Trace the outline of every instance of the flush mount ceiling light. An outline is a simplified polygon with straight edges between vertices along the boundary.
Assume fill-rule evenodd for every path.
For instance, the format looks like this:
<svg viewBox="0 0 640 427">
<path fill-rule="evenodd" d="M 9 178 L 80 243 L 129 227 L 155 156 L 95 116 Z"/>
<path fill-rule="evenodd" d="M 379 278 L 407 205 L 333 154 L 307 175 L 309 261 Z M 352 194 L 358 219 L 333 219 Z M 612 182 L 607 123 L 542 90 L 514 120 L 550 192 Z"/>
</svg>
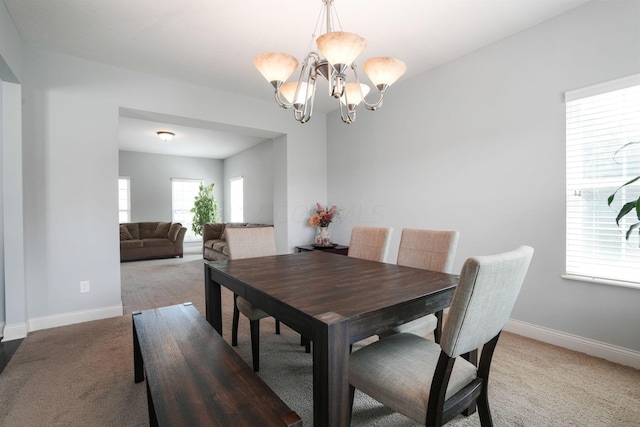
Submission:
<svg viewBox="0 0 640 427">
<path fill-rule="evenodd" d="M 369 111 L 381 107 L 385 90 L 406 72 L 406 65 L 398 59 L 389 57 L 378 57 L 367 60 L 363 65 L 364 71 L 379 91 L 379 99 L 373 103 L 366 102 L 365 97 L 369 91 L 369 86 L 360 82 L 357 73 L 357 67 L 354 61 L 366 46 L 366 40 L 356 34 L 333 30 L 333 18 L 341 24 L 333 6 L 334 0 L 322 0 L 323 4 L 318 22 L 326 21 L 326 31 L 316 39 L 315 30 L 312 36 L 316 41 L 319 53 L 311 50 L 304 59 L 298 80 L 285 83 L 298 66 L 298 60 L 289 54 L 273 52 L 258 55 L 253 62 L 256 67 L 275 89 L 275 101 L 283 108 L 294 107 L 294 118 L 302 123 L 309 121 L 312 113 L 316 87 L 316 80 L 318 73 L 329 81 L 329 95 L 339 100 L 342 122 L 351 123 L 356 119 L 356 108 L 361 102 Z M 347 73 L 350 67 L 356 81 L 347 83 Z"/>
<path fill-rule="evenodd" d="M 166 131 L 158 131 L 157 134 L 163 141 L 170 141 L 176 135 L 172 132 Z"/>
</svg>

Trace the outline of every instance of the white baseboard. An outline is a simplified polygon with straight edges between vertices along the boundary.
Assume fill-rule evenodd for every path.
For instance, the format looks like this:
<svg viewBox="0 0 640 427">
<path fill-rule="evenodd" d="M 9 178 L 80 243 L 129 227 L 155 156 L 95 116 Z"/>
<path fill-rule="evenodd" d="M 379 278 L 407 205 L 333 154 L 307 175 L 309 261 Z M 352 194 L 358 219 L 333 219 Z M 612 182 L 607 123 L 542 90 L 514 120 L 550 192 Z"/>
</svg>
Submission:
<svg viewBox="0 0 640 427">
<path fill-rule="evenodd" d="M 3 337 L 2 342 L 10 341 L 27 337 L 27 327 L 26 323 L 20 323 L 18 324 L 12 324 L 4 325 L 3 323 L 3 328 L 2 332 Z"/>
<path fill-rule="evenodd" d="M 112 306 L 104 307 L 96 309 L 78 311 L 59 314 L 51 316 L 29 319 L 28 322 L 28 332 L 39 330 L 74 324 L 107 318 L 123 316 L 123 308 L 122 304 Z"/>
<path fill-rule="evenodd" d="M 640 352 L 593 340 L 562 332 L 515 320 L 509 320 L 504 330 L 510 332 L 544 342 L 597 357 L 617 363 L 635 368 L 640 370 Z"/>
</svg>

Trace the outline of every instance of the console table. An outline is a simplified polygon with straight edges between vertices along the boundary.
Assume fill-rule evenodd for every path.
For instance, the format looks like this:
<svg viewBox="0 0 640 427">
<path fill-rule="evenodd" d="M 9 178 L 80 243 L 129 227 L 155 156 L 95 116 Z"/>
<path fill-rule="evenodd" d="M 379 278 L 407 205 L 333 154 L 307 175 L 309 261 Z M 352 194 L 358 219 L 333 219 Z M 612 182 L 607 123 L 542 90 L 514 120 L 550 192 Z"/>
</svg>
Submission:
<svg viewBox="0 0 640 427">
<path fill-rule="evenodd" d="M 314 251 L 320 251 L 338 254 L 347 256 L 349 247 L 347 246 L 340 245 L 329 247 L 316 247 L 312 245 L 304 245 L 302 246 L 295 246 L 296 253 Z"/>
</svg>

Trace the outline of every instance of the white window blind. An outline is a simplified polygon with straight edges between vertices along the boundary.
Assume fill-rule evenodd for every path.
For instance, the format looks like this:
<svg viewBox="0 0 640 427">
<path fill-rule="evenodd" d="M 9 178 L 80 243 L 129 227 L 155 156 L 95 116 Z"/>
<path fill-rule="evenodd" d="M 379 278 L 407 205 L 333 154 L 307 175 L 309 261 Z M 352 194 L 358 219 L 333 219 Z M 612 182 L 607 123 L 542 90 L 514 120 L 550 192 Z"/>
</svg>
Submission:
<svg viewBox="0 0 640 427">
<path fill-rule="evenodd" d="M 238 177 L 230 179 L 230 196 L 231 218 L 231 222 L 244 222 L 243 206 L 243 202 L 244 198 L 243 193 L 243 177 Z"/>
<path fill-rule="evenodd" d="M 628 242 L 625 238 L 625 234 L 630 225 L 639 221 L 632 213 L 617 225 L 615 219 L 624 202 L 637 199 L 640 194 L 640 182 L 626 187 L 617 193 L 612 207 L 607 204 L 608 197 L 622 185 L 640 174 L 640 144 L 632 144 L 620 149 L 628 143 L 640 140 L 640 75 L 635 75 L 627 78 L 567 93 L 566 99 L 566 273 L 570 276 L 579 276 L 595 280 L 625 282 L 632 286 L 640 287 L 640 248 L 637 233 L 633 233 Z"/>
<path fill-rule="evenodd" d="M 126 223 L 130 222 L 131 215 L 130 192 L 130 177 L 119 177 L 118 181 L 119 193 L 119 223 Z"/>
</svg>

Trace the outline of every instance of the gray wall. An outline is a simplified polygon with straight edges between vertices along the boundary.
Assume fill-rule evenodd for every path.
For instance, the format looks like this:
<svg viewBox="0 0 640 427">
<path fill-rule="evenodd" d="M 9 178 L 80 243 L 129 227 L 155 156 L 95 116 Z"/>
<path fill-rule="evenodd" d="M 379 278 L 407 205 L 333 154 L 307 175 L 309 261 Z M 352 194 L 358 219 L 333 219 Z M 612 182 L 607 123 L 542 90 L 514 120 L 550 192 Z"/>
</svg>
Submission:
<svg viewBox="0 0 640 427">
<path fill-rule="evenodd" d="M 154 221 L 171 221 L 172 215 L 172 190 L 171 179 L 175 178 L 204 180 L 205 185 L 214 183 L 214 196 L 218 202 L 220 208 L 222 208 L 223 195 L 223 160 L 179 156 L 175 156 L 124 151 L 119 151 L 119 175 L 130 177 L 131 193 L 131 222 Z"/>
<path fill-rule="evenodd" d="M 119 112 L 122 107 L 269 131 L 281 136 L 277 162 L 288 182 L 296 182 L 302 191 L 279 187 L 274 189 L 278 201 L 280 242 L 288 250 L 305 239 L 308 227 L 294 217 L 297 207 L 308 205 L 309 201 L 326 198 L 326 119 L 320 113 L 304 127 L 290 118 L 290 113 L 270 103 L 195 85 L 81 59 L 50 51 L 26 47 L 24 53 L 23 115 L 25 236 L 26 283 L 22 288 L 26 293 L 27 319 L 30 331 L 83 321 L 122 315 L 118 237 L 113 231 L 118 222 L 117 208 L 118 202 L 116 181 L 120 174 L 118 144 Z M 91 280 L 91 293 L 79 293 L 79 282 Z M 310 165 L 305 160 L 310 157 L 317 160 Z M 151 218 L 147 212 L 140 219 Z"/>
<path fill-rule="evenodd" d="M 228 158 L 224 162 L 224 190 L 226 195 L 230 194 L 230 179 L 243 176 L 243 183 L 244 203 L 243 207 L 244 215 L 244 222 L 274 224 L 274 166 L 273 141 L 267 141 Z M 230 216 L 230 205 L 226 203 L 223 216 L 228 220 Z"/>
<path fill-rule="evenodd" d="M 391 87 L 384 106 L 376 112 L 362 111 L 354 124 L 343 126 L 337 113 L 328 115 L 328 193 L 330 200 L 344 209 L 344 221 L 331 226 L 334 240 L 347 244 L 351 227 L 357 224 L 395 227 L 389 261 L 395 261 L 402 227 L 411 227 L 460 230 L 461 235 L 454 268 L 459 269 L 468 256 L 502 252 L 524 244 L 535 247 L 533 262 L 512 316 L 517 321 L 629 349 L 640 350 L 640 290 L 574 281 L 563 280 L 565 252 L 565 110 L 563 92 L 640 72 L 640 1 L 595 1 L 468 55 L 439 68 Z"/>
<path fill-rule="evenodd" d="M 20 83 L 22 79 L 23 53 L 20 36 L 6 8 L 4 2 L 0 2 L 0 168 L 0 322 L 0 333 L 4 340 L 20 338 L 26 335 L 26 316 L 24 238 L 22 195 L 22 135 L 21 131 L 22 121 L 22 87 Z"/>
</svg>

